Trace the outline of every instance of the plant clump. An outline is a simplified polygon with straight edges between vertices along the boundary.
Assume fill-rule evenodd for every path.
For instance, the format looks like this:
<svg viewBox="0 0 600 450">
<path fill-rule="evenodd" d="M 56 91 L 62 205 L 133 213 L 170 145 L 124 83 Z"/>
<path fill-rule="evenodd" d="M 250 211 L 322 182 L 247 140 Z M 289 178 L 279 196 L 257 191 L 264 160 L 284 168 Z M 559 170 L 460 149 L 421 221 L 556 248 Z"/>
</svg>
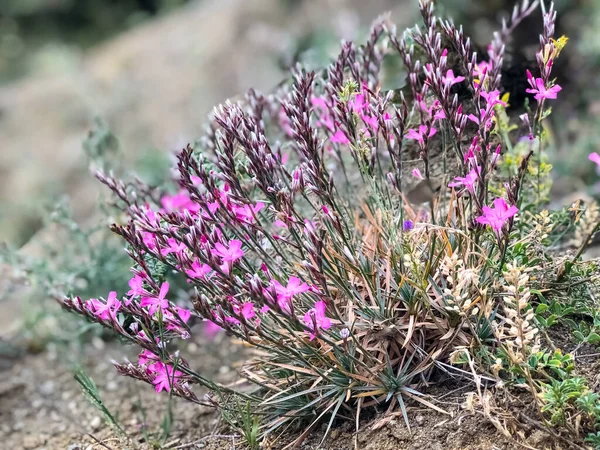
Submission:
<svg viewBox="0 0 600 450">
<path fill-rule="evenodd" d="M 512 30 L 539 5 L 523 0 L 494 36 L 486 55 L 478 55 L 460 28 L 436 16 L 433 1 L 420 0 L 423 24 L 400 34 L 384 18 L 376 22 L 365 45 L 344 42 L 338 58 L 320 74 L 296 68 L 291 81 L 269 96 L 250 91 L 244 101 L 217 106 L 203 138 L 178 153 L 178 190 L 171 193 L 122 181 L 100 171 L 98 178 L 113 191 L 124 215 L 111 229 L 123 238 L 132 263 L 130 291 L 96 299 L 60 298 L 64 307 L 104 326 L 142 349 L 137 362 L 115 363 L 117 371 L 193 402 L 217 406 L 230 415 L 232 408 L 255 413 L 258 421 L 245 416 L 253 442 L 277 437 L 291 425 L 304 423 L 309 431 L 324 419 L 330 428 L 337 417 L 360 419 L 360 412 L 385 405 L 389 414 L 398 410 L 410 428 L 407 406 L 410 401 L 447 414 L 434 398 L 423 395 L 422 389 L 447 375 L 518 386 L 530 392 L 542 415 L 557 396 L 555 384 L 569 379 L 570 362 L 544 346 L 544 325 L 549 318 L 544 292 L 567 292 L 574 280 L 598 281 L 586 274 L 578 259 L 598 227 L 597 207 L 592 203 L 576 213 L 546 211 L 549 177 L 544 146 L 548 135 L 542 124 L 561 89 L 551 72 L 562 48 L 554 38 L 555 8 L 541 5 L 544 18 L 535 70 L 527 72 L 529 98 L 519 118 L 508 115 L 509 97 L 500 91 L 502 67 Z M 236 389 L 209 381 L 178 352 L 177 341 L 190 338 L 192 322 L 200 319 L 227 332 L 256 351 L 239 373 L 248 383 Z M 574 407 L 596 412 L 598 400 L 582 388 L 579 397 L 570 395 L 548 419 L 565 427 Z M 408 73 L 406 87 L 386 91 L 381 87 L 387 60 L 396 58 Z M 553 257 L 559 242 L 575 242 L 575 256 Z M 593 441 L 596 423 L 588 412 L 583 424 Z M 209 387 L 213 395 L 200 399 L 195 386 Z M 189 302 L 177 301 L 181 291 L 189 292 Z"/>
</svg>

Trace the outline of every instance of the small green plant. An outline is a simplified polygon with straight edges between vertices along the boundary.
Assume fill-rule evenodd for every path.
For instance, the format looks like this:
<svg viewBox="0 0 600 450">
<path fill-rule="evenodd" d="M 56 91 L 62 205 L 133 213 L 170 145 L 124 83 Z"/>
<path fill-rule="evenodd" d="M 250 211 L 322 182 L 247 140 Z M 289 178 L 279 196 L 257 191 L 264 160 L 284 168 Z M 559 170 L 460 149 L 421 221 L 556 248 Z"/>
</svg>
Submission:
<svg viewBox="0 0 600 450">
<path fill-rule="evenodd" d="M 106 421 L 121 434 L 125 436 L 125 432 L 119 422 L 106 407 L 101 398 L 96 385 L 93 381 L 81 367 L 75 368 L 74 377 L 81 389 L 84 395 L 94 407 L 98 409 L 103 415 Z"/>
</svg>

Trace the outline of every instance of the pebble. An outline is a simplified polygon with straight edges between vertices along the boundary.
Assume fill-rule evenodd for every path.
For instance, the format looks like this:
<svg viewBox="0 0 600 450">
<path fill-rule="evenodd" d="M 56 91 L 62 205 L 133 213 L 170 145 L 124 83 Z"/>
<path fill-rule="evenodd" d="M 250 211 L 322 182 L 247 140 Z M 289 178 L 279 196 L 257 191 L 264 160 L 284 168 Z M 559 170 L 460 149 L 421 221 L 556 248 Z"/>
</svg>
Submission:
<svg viewBox="0 0 600 450">
<path fill-rule="evenodd" d="M 82 450 L 82 446 L 81 448 L 80 444 L 72 444 L 67 447 L 67 450 Z"/>
<path fill-rule="evenodd" d="M 35 436 L 28 435 L 24 437 L 23 442 L 22 444 L 24 449 L 27 450 L 38 448 L 40 446 L 40 442 L 39 437 Z"/>
<path fill-rule="evenodd" d="M 98 416 L 94 416 L 96 417 L 93 417 L 89 424 L 90 426 L 93 430 L 97 430 L 101 427 L 102 423 L 102 419 Z"/>
<path fill-rule="evenodd" d="M 423 425 L 424 421 L 425 423 L 425 418 L 421 415 L 420 415 L 416 417 L 415 420 L 418 425 Z"/>
</svg>

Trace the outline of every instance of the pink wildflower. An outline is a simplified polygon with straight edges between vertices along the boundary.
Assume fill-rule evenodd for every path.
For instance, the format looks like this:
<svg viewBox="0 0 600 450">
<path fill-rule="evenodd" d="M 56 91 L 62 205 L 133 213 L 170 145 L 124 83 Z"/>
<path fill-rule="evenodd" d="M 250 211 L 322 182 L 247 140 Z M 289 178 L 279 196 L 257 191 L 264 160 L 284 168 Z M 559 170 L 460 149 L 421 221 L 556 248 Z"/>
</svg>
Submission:
<svg viewBox="0 0 600 450">
<path fill-rule="evenodd" d="M 425 125 L 419 125 L 418 131 L 414 129 L 408 129 L 407 139 L 417 140 L 420 144 L 424 145 L 425 135 L 429 138 L 435 135 L 437 131 L 435 128 L 431 127 L 428 134 L 427 133 L 428 127 Z"/>
<path fill-rule="evenodd" d="M 149 314 L 154 314 L 157 309 L 160 309 L 161 311 L 169 306 L 169 302 L 166 298 L 169 288 L 169 282 L 163 282 L 160 288 L 159 296 L 153 297 L 143 297 L 139 305 L 143 307 L 149 306 Z"/>
<path fill-rule="evenodd" d="M 453 70 L 449 69 L 451 70 L 448 70 L 445 77 L 442 77 L 442 81 L 444 85 L 451 87 L 452 86 L 463 81 L 464 81 L 465 77 L 461 76 L 455 76 L 453 72 Z"/>
<path fill-rule="evenodd" d="M 498 198 L 493 201 L 494 208 L 483 206 L 483 215 L 476 219 L 478 223 L 485 225 L 489 225 L 495 232 L 499 236 L 504 224 L 511 218 L 515 216 L 518 211 L 517 207 L 513 205 L 509 207 L 503 198 Z"/>
<path fill-rule="evenodd" d="M 165 256 L 171 253 L 174 253 L 178 255 L 182 253 L 187 248 L 185 244 L 183 242 L 179 242 L 174 238 L 169 238 L 167 241 L 168 246 L 161 249 L 160 252 L 162 256 Z"/>
<path fill-rule="evenodd" d="M 543 78 L 534 78 L 532 74 L 527 70 L 528 81 L 531 87 L 530 89 L 526 89 L 527 93 L 535 94 L 534 98 L 539 101 L 546 99 L 556 99 L 558 94 L 562 89 L 562 87 L 558 85 L 554 85 L 548 88 L 546 88 Z"/>
<path fill-rule="evenodd" d="M 498 104 L 499 104 L 505 107 L 507 106 L 506 102 L 502 101 L 500 98 L 500 92 L 497 90 L 495 90 L 490 92 L 482 91 L 480 92 L 480 96 L 486 100 L 488 109 L 493 107 Z"/>
<path fill-rule="evenodd" d="M 181 191 L 175 195 L 166 195 L 161 198 L 161 204 L 164 209 L 167 213 L 178 212 L 183 212 L 187 209 L 191 214 L 199 211 L 200 207 L 197 203 L 193 202 L 185 191 Z"/>
<path fill-rule="evenodd" d="M 98 317 L 102 320 L 107 320 L 110 318 L 116 319 L 116 314 L 121 306 L 121 302 L 117 298 L 117 293 L 111 290 L 105 303 L 97 299 L 91 299 L 86 302 L 87 309 L 91 311 Z"/>
<path fill-rule="evenodd" d="M 274 226 L 277 227 L 284 228 L 288 228 L 288 226 L 286 223 L 279 219 L 276 219 L 273 223 Z"/>
<path fill-rule="evenodd" d="M 209 274 L 213 270 L 210 266 L 206 264 L 202 264 L 196 259 L 192 264 L 192 268 L 185 271 L 187 275 L 192 278 L 203 278 Z"/>
<path fill-rule="evenodd" d="M 149 361 L 154 362 L 158 361 L 158 356 L 149 350 L 145 349 L 138 355 L 138 365 L 146 365 Z"/>
<path fill-rule="evenodd" d="M 127 306 L 130 304 L 133 298 L 144 294 L 143 283 L 143 278 L 136 274 L 132 279 L 129 280 L 128 284 L 131 289 L 126 293 L 130 296 L 129 300 L 124 301 Z"/>
<path fill-rule="evenodd" d="M 293 297 L 294 296 L 301 293 L 307 292 L 310 288 L 307 283 L 296 277 L 290 277 L 286 286 L 281 285 L 277 280 L 272 280 L 277 294 L 277 300 L 278 304 L 283 311 L 290 313 L 291 309 L 290 304 Z"/>
<path fill-rule="evenodd" d="M 170 392 L 172 384 L 176 384 L 183 373 L 179 371 L 174 371 L 173 367 L 158 361 L 149 367 L 149 371 L 150 370 L 156 374 L 152 382 L 155 386 L 155 389 L 157 393 L 161 392 L 163 390 Z"/>
<path fill-rule="evenodd" d="M 242 248 L 242 242 L 238 240 L 233 239 L 229 241 L 228 246 L 226 246 L 221 243 L 216 243 L 215 247 L 212 251 L 212 254 L 220 257 L 224 263 L 233 263 L 241 259 L 244 255 L 244 251 L 240 248 Z"/>
<path fill-rule="evenodd" d="M 424 178 L 422 174 L 418 168 L 414 168 L 412 171 L 412 175 L 416 178 L 420 180 L 424 180 Z"/>
<path fill-rule="evenodd" d="M 448 184 L 449 187 L 457 187 L 464 186 L 467 190 L 473 194 L 475 185 L 479 176 L 480 171 L 482 167 L 478 166 L 474 168 L 464 177 L 457 176 L 454 181 Z"/>
<path fill-rule="evenodd" d="M 595 163 L 600 167 L 600 154 L 596 153 L 598 152 L 594 152 L 589 154 L 589 160 Z"/>
<path fill-rule="evenodd" d="M 264 208 L 265 204 L 262 202 L 258 202 L 253 206 L 247 204 L 242 206 L 233 205 L 232 208 L 237 220 L 243 223 L 251 224 L 255 222 L 255 218 L 257 213 Z"/>
<path fill-rule="evenodd" d="M 316 337 L 320 328 L 325 330 L 331 328 L 331 320 L 325 316 L 326 309 L 326 305 L 324 301 L 318 301 L 313 308 L 306 313 L 303 320 L 309 331 L 306 331 L 309 333 L 311 342 Z"/>
<path fill-rule="evenodd" d="M 342 130 L 338 129 L 330 138 L 331 142 L 336 143 L 343 144 L 345 145 L 350 144 L 350 141 Z"/>
</svg>

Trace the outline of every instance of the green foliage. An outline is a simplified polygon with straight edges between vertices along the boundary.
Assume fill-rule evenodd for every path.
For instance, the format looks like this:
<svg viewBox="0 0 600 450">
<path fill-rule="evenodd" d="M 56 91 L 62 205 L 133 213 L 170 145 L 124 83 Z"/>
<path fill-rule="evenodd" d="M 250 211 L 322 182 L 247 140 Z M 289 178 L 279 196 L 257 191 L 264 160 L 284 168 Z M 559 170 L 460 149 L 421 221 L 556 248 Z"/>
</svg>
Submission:
<svg viewBox="0 0 600 450">
<path fill-rule="evenodd" d="M 118 421 L 105 406 L 101 398 L 96 385 L 92 379 L 87 375 L 81 367 L 75 369 L 74 377 L 81 388 L 83 393 L 92 405 L 102 413 L 106 421 L 121 434 L 126 434 Z"/>
</svg>

